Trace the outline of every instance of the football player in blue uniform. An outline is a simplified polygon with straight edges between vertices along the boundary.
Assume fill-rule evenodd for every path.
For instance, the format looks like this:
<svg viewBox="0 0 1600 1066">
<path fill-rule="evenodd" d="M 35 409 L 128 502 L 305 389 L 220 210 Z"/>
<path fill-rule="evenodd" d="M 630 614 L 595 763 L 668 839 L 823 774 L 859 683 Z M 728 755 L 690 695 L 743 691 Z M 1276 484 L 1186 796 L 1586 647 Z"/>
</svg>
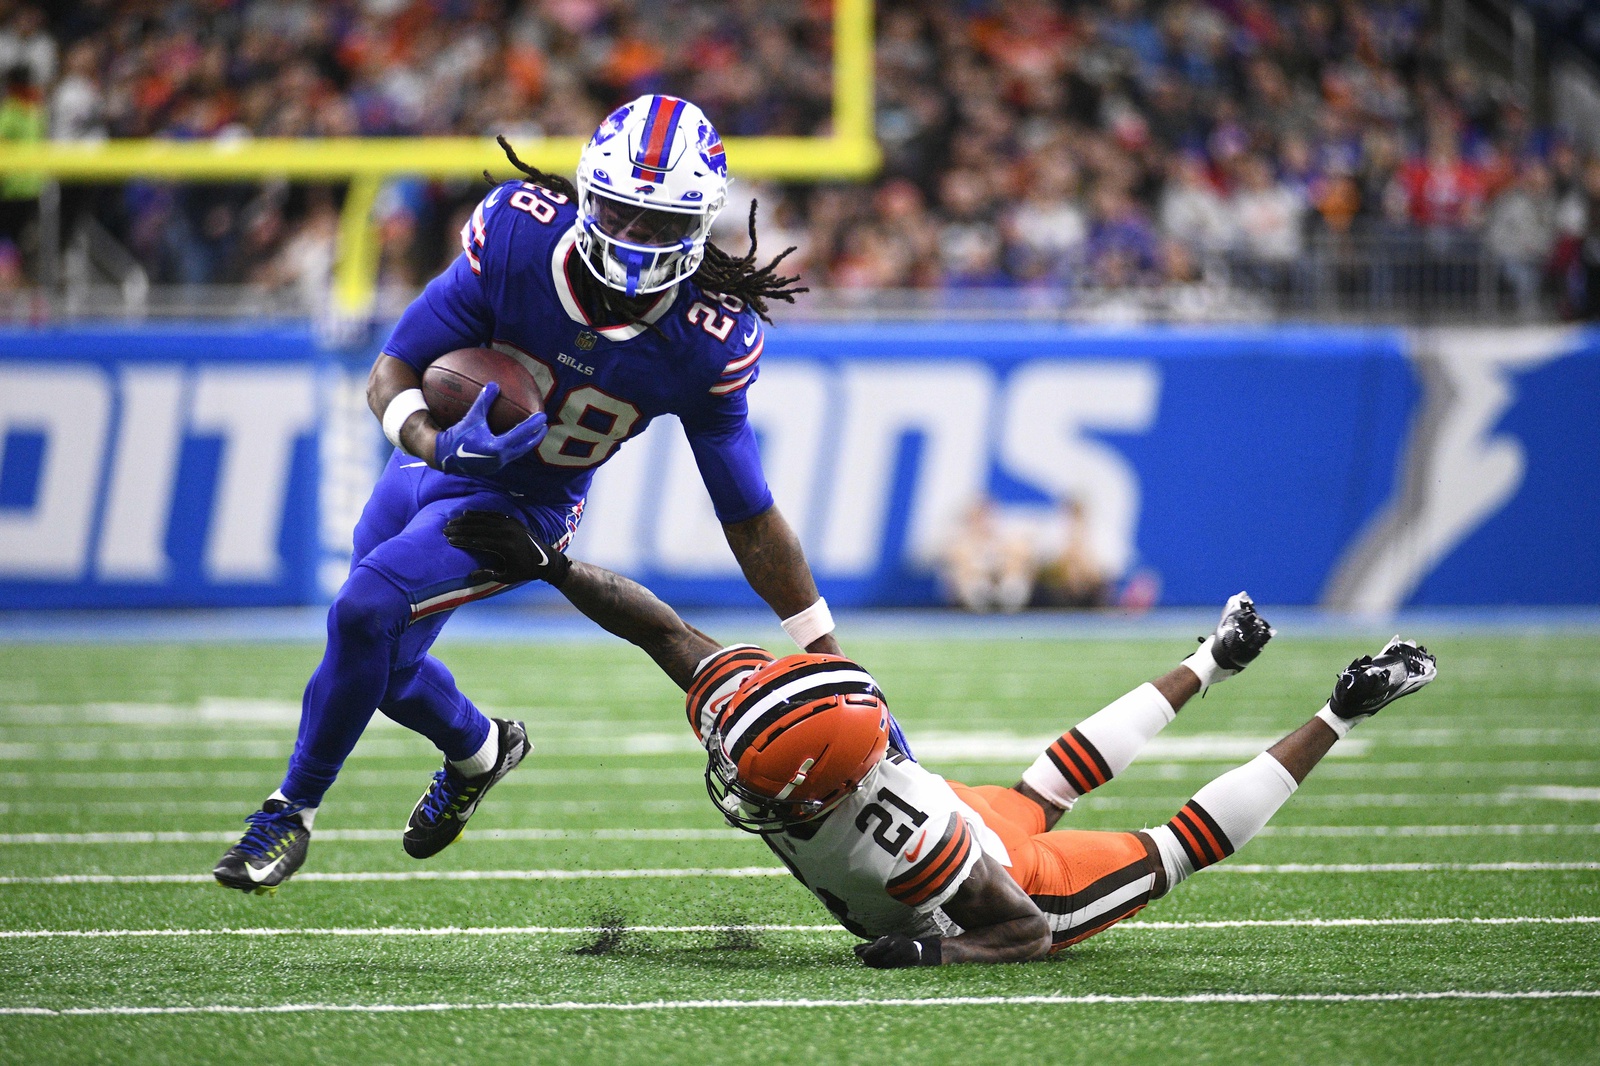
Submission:
<svg viewBox="0 0 1600 1066">
<path fill-rule="evenodd" d="M 303 863 L 317 808 L 375 710 L 430 738 L 443 753 L 443 763 L 412 813 L 402 844 L 414 858 L 431 857 L 456 839 L 487 792 L 531 750 L 523 723 L 490 719 L 470 702 L 429 649 L 452 610 L 510 586 L 473 577 L 479 564 L 440 533 L 447 520 L 471 508 L 510 514 L 546 543 L 565 548 L 578 526 L 594 470 L 659 415 L 678 416 L 733 552 L 751 584 L 803 649 L 838 654 L 831 618 L 791 528 L 773 504 L 747 415 L 746 391 L 758 376 L 769 299 L 793 300 L 795 278 L 777 274 L 783 254 L 761 267 L 755 263 L 755 204 L 751 202 L 749 254 L 734 258 L 707 240 L 726 198 L 726 165 L 721 138 L 699 108 L 679 98 L 651 94 L 620 108 L 606 119 L 582 152 L 575 184 L 524 165 L 501 139 L 512 162 L 527 178 L 495 185 L 462 230 L 462 253 L 406 310 L 370 371 L 368 403 L 396 448 L 355 529 L 353 568 L 328 613 L 326 654 L 306 685 L 298 737 L 286 776 L 213 871 L 220 884 L 247 891 L 271 892 Z M 446 429 L 434 424 L 419 387 L 423 369 L 450 350 L 492 346 L 526 367 L 542 392 L 544 410 L 499 436 L 485 422 L 498 387 L 488 384 L 464 419 Z"/>
</svg>

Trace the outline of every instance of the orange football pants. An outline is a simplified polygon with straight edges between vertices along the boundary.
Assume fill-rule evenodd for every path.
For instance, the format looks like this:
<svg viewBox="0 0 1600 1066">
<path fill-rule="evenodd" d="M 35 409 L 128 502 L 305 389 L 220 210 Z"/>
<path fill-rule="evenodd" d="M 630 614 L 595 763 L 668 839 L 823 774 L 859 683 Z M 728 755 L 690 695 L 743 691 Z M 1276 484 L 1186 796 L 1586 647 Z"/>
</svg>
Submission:
<svg viewBox="0 0 1600 1066">
<path fill-rule="evenodd" d="M 1001 838 L 1013 862 L 1008 873 L 1039 906 L 1052 926 L 1052 952 L 1081 941 L 1138 912 L 1150 901 L 1161 873 L 1160 859 L 1145 836 L 1129 832 L 1066 830 L 1045 831 L 1045 815 L 1040 806 L 1010 788 L 990 785 L 971 787 L 950 780 L 951 789 Z"/>
</svg>

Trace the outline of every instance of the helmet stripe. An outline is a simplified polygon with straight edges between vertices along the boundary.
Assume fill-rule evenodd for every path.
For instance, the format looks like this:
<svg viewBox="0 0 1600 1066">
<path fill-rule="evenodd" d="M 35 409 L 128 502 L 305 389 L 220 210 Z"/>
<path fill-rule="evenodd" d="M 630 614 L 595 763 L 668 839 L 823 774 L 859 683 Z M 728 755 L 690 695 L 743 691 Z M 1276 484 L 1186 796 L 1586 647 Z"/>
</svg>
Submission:
<svg viewBox="0 0 1600 1066">
<path fill-rule="evenodd" d="M 684 100 L 668 96 L 657 96 L 651 109 L 641 136 L 641 154 L 635 161 L 639 166 L 659 170 L 667 166 L 678 120 L 684 110 Z"/>
<path fill-rule="evenodd" d="M 786 671 L 786 676 L 760 687 L 740 700 L 732 722 L 724 732 L 724 745 L 730 756 L 736 759 L 749 742 L 742 742 L 747 733 L 753 738 L 760 733 L 765 718 L 775 710 L 781 711 L 782 705 L 796 698 L 819 698 L 835 695 L 876 693 L 876 687 L 871 677 L 853 664 L 844 669 L 839 668 L 842 664 L 835 661 L 807 665 L 793 671 Z"/>
</svg>

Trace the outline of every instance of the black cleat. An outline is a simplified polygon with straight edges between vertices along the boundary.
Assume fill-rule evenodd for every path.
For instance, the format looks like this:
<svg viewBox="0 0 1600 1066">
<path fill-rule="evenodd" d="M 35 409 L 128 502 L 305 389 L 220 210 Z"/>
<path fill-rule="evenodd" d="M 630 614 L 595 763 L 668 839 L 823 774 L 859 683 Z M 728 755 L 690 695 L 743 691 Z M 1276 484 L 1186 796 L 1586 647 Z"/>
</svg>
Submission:
<svg viewBox="0 0 1600 1066">
<path fill-rule="evenodd" d="M 412 812 L 403 840 L 405 851 L 414 858 L 425 859 L 437 854 L 461 836 L 467 823 L 490 788 L 519 764 L 532 749 L 522 722 L 491 719 L 492 727 L 499 730 L 499 759 L 489 772 L 470 778 L 464 777 L 447 759 Z"/>
<path fill-rule="evenodd" d="M 1345 720 L 1357 720 L 1374 714 L 1390 703 L 1423 687 L 1437 677 L 1436 657 L 1421 646 L 1397 636 L 1389 641 L 1376 657 L 1363 656 L 1353 661 L 1338 677 L 1328 705 L 1332 713 Z"/>
<path fill-rule="evenodd" d="M 310 833 L 299 815 L 304 805 L 273 798 L 264 803 L 262 809 L 249 815 L 246 820 L 250 827 L 238 843 L 228 850 L 212 870 L 215 878 L 222 886 L 263 895 L 275 894 L 279 885 L 294 873 L 304 862 L 308 849 Z"/>
<path fill-rule="evenodd" d="M 1254 604 L 1247 592 L 1242 591 L 1228 600 L 1214 634 L 1210 654 L 1221 668 L 1234 672 L 1241 671 L 1258 656 L 1275 634 L 1275 630 L 1256 612 Z"/>
</svg>

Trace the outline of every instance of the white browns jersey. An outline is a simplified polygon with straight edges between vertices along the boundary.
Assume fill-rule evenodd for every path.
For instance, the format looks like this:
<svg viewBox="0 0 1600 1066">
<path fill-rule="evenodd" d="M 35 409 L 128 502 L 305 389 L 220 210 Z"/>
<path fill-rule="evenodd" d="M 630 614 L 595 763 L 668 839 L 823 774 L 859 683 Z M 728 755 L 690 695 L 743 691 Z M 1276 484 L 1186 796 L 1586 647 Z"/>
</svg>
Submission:
<svg viewBox="0 0 1600 1066">
<path fill-rule="evenodd" d="M 892 748 L 859 789 L 822 818 L 762 838 L 801 883 L 816 895 L 848 930 L 866 938 L 897 932 L 916 937 L 948 933 L 954 925 L 940 909 L 965 881 L 985 852 L 1009 867 L 1010 859 L 998 836 L 955 794 L 946 781 Z M 689 721 L 703 742 L 713 721 L 744 677 L 774 657 L 747 644 L 723 649 L 700 664 L 687 695 Z"/>
</svg>

